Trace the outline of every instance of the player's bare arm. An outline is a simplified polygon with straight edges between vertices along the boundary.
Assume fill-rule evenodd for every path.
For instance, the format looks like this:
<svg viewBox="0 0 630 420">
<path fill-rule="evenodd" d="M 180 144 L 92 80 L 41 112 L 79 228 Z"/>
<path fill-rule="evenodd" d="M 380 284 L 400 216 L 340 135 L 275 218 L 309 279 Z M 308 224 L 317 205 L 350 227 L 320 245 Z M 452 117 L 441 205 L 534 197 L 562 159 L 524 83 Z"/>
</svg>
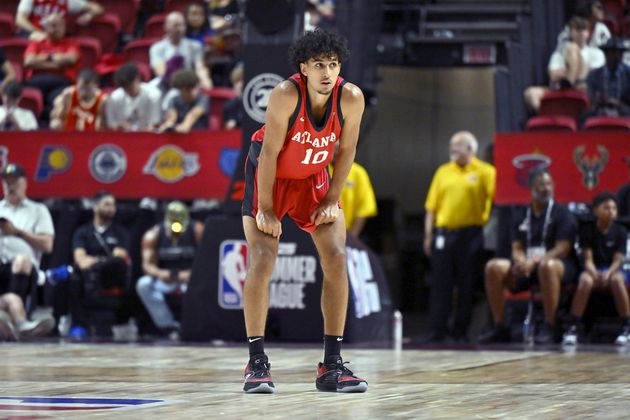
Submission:
<svg viewBox="0 0 630 420">
<path fill-rule="evenodd" d="M 317 225 L 325 223 L 331 223 L 337 220 L 339 213 L 338 202 L 345 182 L 355 157 L 361 122 L 365 104 L 364 98 L 360 89 L 355 85 L 351 83 L 346 83 L 343 88 L 341 99 L 341 108 L 344 118 L 344 124 L 341 133 L 339 143 L 339 151 L 335 161 L 335 169 L 332 178 L 330 187 L 326 196 L 311 216 L 311 220 Z"/>
<path fill-rule="evenodd" d="M 261 152 L 259 157 L 257 186 L 258 190 L 258 212 L 256 216 L 258 230 L 277 238 L 281 235 L 281 222 L 274 213 L 273 198 L 273 190 L 276 174 L 278 156 L 284 144 L 290 118 L 297 104 L 298 94 L 291 82 L 285 81 L 274 88 L 271 94 L 266 114 L 266 130 Z"/>
</svg>

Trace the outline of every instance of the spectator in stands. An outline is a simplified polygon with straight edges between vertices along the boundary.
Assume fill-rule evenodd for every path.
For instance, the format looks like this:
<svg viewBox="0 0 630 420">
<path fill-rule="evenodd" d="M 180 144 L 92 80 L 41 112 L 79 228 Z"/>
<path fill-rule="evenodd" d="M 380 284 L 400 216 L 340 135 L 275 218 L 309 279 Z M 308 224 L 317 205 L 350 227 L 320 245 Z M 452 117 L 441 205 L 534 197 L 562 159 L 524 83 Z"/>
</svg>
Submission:
<svg viewBox="0 0 630 420">
<path fill-rule="evenodd" d="M 210 27 L 210 20 L 207 7 L 204 3 L 192 3 L 187 6 L 185 13 L 186 25 L 186 38 L 200 42 L 203 46 L 209 44 L 214 31 Z"/>
<path fill-rule="evenodd" d="M 14 67 L 6 58 L 3 51 L 0 47 L 0 94 L 6 86 L 6 84 L 13 80 L 17 80 L 17 75 L 16 71 Z"/>
<path fill-rule="evenodd" d="M 238 17 L 239 11 L 238 2 L 235 0 L 209 0 L 209 12 L 210 14 L 211 26 L 214 31 L 220 31 L 234 24 Z"/>
<path fill-rule="evenodd" d="M 155 226 L 146 232 L 142 240 L 142 267 L 145 275 L 139 279 L 136 285 L 136 289 L 155 325 L 167 334 L 179 331 L 180 325 L 165 301 L 165 295 L 186 292 L 191 273 L 191 269 L 195 254 L 201 240 L 204 227 L 202 223 L 191 220 L 188 209 L 185 204 L 179 201 L 174 201 L 168 204 L 163 223 Z"/>
<path fill-rule="evenodd" d="M 347 231 L 355 237 L 359 237 L 364 228 L 368 218 L 373 217 L 377 215 L 377 205 L 373 188 L 367 170 L 356 162 L 353 162 L 341 193 L 340 201 L 344 216 Z M 335 146 L 335 158 L 339 148 L 338 143 Z M 334 159 L 331 168 L 331 176 L 334 171 Z"/>
<path fill-rule="evenodd" d="M 626 48 L 623 40 L 619 38 L 611 38 L 602 48 L 605 54 L 606 60 L 606 64 L 590 73 L 587 79 L 588 92 L 591 109 L 587 112 L 583 118 L 584 120 L 591 116 L 599 115 L 600 116 L 626 117 L 630 116 L 630 67 L 622 62 L 622 56 Z"/>
<path fill-rule="evenodd" d="M 603 22 L 605 15 L 604 7 L 600 0 L 580 0 L 575 11 L 575 15 L 587 19 L 589 24 L 588 28 L 589 32 L 587 40 L 587 44 L 592 47 L 598 47 L 605 44 L 610 38 L 611 34 L 607 26 Z M 564 51 L 566 44 L 571 41 L 571 31 L 569 25 L 566 25 L 558 36 L 557 40 L 556 51 Z"/>
<path fill-rule="evenodd" d="M 243 92 L 244 78 L 243 65 L 241 61 L 230 73 L 230 80 L 236 95 L 235 97 L 225 102 L 223 109 L 223 117 L 224 127 L 222 128 L 229 130 L 241 127 L 244 115 L 244 110 L 242 96 Z"/>
<path fill-rule="evenodd" d="M 129 251 L 130 243 L 129 233 L 126 228 L 114 222 L 116 211 L 116 199 L 112 193 L 104 191 L 97 194 L 93 201 L 93 221 L 80 227 L 74 232 L 72 241 L 74 265 L 79 269 L 78 275 L 71 277 L 68 284 L 69 308 L 72 320 L 71 337 L 82 338 L 86 336 L 88 324 L 83 309 L 83 303 L 86 297 L 98 297 L 103 289 L 119 288 L 124 290 L 128 284 Z"/>
<path fill-rule="evenodd" d="M 16 81 L 10 81 L 4 88 L 2 95 L 2 105 L 0 105 L 0 131 L 10 131 L 14 130 L 21 131 L 26 131 L 35 130 L 39 127 L 36 118 L 32 111 L 19 107 L 19 103 L 22 96 L 22 87 L 20 83 Z"/>
<path fill-rule="evenodd" d="M 49 334 L 55 328 L 55 320 L 49 314 L 34 320 L 28 320 L 22 299 L 17 295 L 13 293 L 4 293 L 0 292 L 0 342 L 5 341 L 16 341 Z"/>
<path fill-rule="evenodd" d="M 172 12 L 167 15 L 164 25 L 165 31 L 165 37 L 151 46 L 150 51 L 150 64 L 153 71 L 156 76 L 161 77 L 165 74 L 170 60 L 183 58 L 184 63 L 183 67 L 195 71 L 203 88 L 211 88 L 212 84 L 208 69 L 203 60 L 203 47 L 200 43 L 185 37 L 186 27 L 183 14 L 179 12 Z"/>
<path fill-rule="evenodd" d="M 563 48 L 553 52 L 548 65 L 548 72 L 551 89 L 571 88 L 586 89 L 586 79 L 590 71 L 605 65 L 605 55 L 599 48 L 588 45 L 588 20 L 575 16 L 569 21 L 570 35 L 570 41 L 563 44 Z M 526 89 L 524 96 L 527 106 L 533 111 L 538 112 L 542 98 L 549 88 L 540 86 L 533 86 Z"/>
<path fill-rule="evenodd" d="M 132 63 L 126 63 L 117 69 L 114 75 L 115 81 L 118 88 L 112 92 L 105 104 L 105 111 L 107 126 L 110 130 L 131 131 L 152 131 L 157 127 L 161 120 L 160 97 L 160 91 L 141 82 L 140 76 L 137 66 Z"/>
<path fill-rule="evenodd" d="M 54 232 L 52 218 L 45 205 L 29 200 L 26 195 L 27 187 L 27 180 L 23 168 L 19 165 L 10 162 L 2 171 L 2 184 L 5 198 L 0 202 L 0 283 L 3 292 L 15 293 L 25 303 L 29 296 L 33 298 L 39 274 L 39 269 L 42 253 L 49 253 L 53 250 Z"/>
<path fill-rule="evenodd" d="M 476 158 L 478 143 L 473 134 L 465 131 L 455 133 L 450 141 L 450 162 L 440 166 L 434 176 L 425 202 L 424 252 L 431 260 L 430 330 L 427 342 L 441 342 L 445 339 L 453 298 L 453 288 L 457 287 L 457 308 L 452 334 L 455 341 L 466 341 L 472 310 L 472 291 L 477 263 L 482 251 L 483 241 L 483 227 L 487 221 L 491 210 L 495 189 L 495 168 Z"/>
<path fill-rule="evenodd" d="M 79 48 L 76 42 L 66 37 L 64 18 L 58 14 L 52 14 L 45 17 L 42 22 L 48 37 L 39 41 L 31 41 L 26 48 L 24 55 L 24 65 L 27 70 L 25 85 L 40 89 L 44 97 L 44 118 L 47 120 L 55 97 L 74 82 L 77 73 L 80 56 Z"/>
<path fill-rule="evenodd" d="M 96 2 L 83 0 L 21 0 L 18 6 L 16 17 L 16 26 L 24 33 L 29 35 L 31 40 L 42 40 L 47 37 L 46 31 L 43 30 L 44 26 L 42 21 L 48 16 L 52 14 L 58 14 L 64 19 L 70 14 L 79 14 L 76 23 L 82 26 L 88 25 L 93 17 L 102 14 L 104 10 L 102 6 Z"/>
<path fill-rule="evenodd" d="M 558 306 L 562 285 L 573 281 L 576 270 L 573 249 L 573 245 L 578 225 L 567 207 L 553 201 L 553 180 L 549 172 L 543 168 L 534 168 L 528 178 L 532 199 L 531 205 L 515 216 L 512 231 L 512 260 L 495 258 L 487 263 L 485 271 L 485 287 L 494 323 L 493 327 L 479 336 L 479 343 L 510 342 L 510 328 L 505 324 L 504 303 L 504 288 L 514 291 L 528 290 L 534 284 L 539 284 L 542 291 L 545 323 L 536 333 L 534 339 L 537 344 L 548 344 L 554 340 L 554 328 L 556 324 L 556 311 Z"/>
<path fill-rule="evenodd" d="M 591 293 L 594 289 L 601 290 L 608 290 L 612 292 L 617 310 L 623 322 L 622 330 L 616 340 L 616 345 L 626 345 L 630 343 L 630 302 L 626 288 L 627 276 L 621 269 L 622 263 L 625 256 L 628 234 L 625 228 L 615 222 L 617 215 L 617 206 L 615 196 L 607 191 L 597 195 L 593 201 L 593 212 L 596 218 L 595 223 L 587 227 L 580 236 L 580 243 L 584 260 L 584 271 L 580 274 L 578 286 L 573 298 L 570 315 L 571 315 L 570 325 L 563 336 L 563 345 L 576 345 L 582 317 L 584 313 Z"/>
<path fill-rule="evenodd" d="M 99 131 L 104 129 L 104 112 L 107 96 L 103 91 L 99 89 L 99 78 L 94 70 L 87 68 L 81 71 L 78 76 L 76 86 L 68 87 L 55 99 L 53 108 L 51 115 L 50 128 L 58 130 L 81 131 Z"/>
<path fill-rule="evenodd" d="M 210 104 L 209 97 L 200 90 L 198 76 L 191 70 L 187 70 L 183 69 L 176 72 L 171 79 L 171 85 L 177 90 L 177 94 L 171 99 L 166 112 L 165 120 L 158 130 L 160 132 L 171 130 L 180 133 L 187 133 L 193 130 L 207 130 L 209 125 L 209 112 Z"/>
</svg>

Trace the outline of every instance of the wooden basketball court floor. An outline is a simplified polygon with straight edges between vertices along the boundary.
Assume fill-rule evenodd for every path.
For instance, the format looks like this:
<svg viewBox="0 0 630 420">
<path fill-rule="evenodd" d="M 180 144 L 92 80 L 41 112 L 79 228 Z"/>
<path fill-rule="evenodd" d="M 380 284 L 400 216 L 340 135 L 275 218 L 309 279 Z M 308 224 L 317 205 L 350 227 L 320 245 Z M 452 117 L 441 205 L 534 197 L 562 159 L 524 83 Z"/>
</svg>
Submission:
<svg viewBox="0 0 630 420">
<path fill-rule="evenodd" d="M 616 350 L 612 347 L 597 347 L 597 351 L 562 352 L 558 347 L 547 351 L 525 351 L 517 346 L 498 350 L 475 349 L 455 350 L 345 348 L 343 356 L 352 363 L 348 366 L 370 383 L 366 394 L 342 394 L 317 392 L 314 385 L 315 366 L 322 356 L 319 346 L 269 346 L 268 350 L 277 391 L 275 395 L 247 395 L 242 392 L 242 371 L 248 354 L 245 346 L 109 344 L 38 343 L 0 344 L 0 419 L 66 418 L 167 419 L 244 418 L 353 418 L 357 419 L 400 418 L 549 418 L 563 419 L 571 417 L 626 418 L 630 417 L 630 352 L 626 349 Z M 149 400 L 147 404 L 125 405 L 120 399 Z"/>
</svg>

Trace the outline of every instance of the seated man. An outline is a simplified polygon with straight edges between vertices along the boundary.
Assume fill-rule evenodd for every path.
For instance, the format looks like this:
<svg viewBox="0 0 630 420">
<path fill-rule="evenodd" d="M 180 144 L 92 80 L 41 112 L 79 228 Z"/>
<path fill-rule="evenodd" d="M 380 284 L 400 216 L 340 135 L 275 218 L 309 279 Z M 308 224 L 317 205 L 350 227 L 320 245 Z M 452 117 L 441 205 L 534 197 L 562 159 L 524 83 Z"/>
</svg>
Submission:
<svg viewBox="0 0 630 420">
<path fill-rule="evenodd" d="M 159 127 L 158 131 L 161 132 L 172 130 L 179 133 L 187 133 L 193 130 L 207 130 L 209 125 L 209 97 L 199 90 L 199 79 L 193 71 L 183 69 L 176 72 L 171 79 L 171 84 L 178 92 L 171 98 L 167 109 L 164 123 Z"/>
<path fill-rule="evenodd" d="M 94 200 L 92 222 L 78 228 L 73 237 L 73 248 L 74 264 L 80 269 L 80 275 L 71 277 L 69 287 L 69 308 L 72 319 L 71 337 L 81 338 L 87 335 L 87 321 L 83 311 L 83 303 L 86 297 L 99 297 L 102 290 L 115 287 L 123 289 L 127 287 L 130 243 L 129 235 L 126 229 L 113 221 L 116 213 L 116 199 L 110 192 L 104 191 L 97 194 Z"/>
<path fill-rule="evenodd" d="M 187 207 L 181 201 L 173 201 L 168 205 L 163 224 L 155 226 L 146 232 L 142 240 L 142 267 L 145 275 L 139 279 L 136 285 L 136 289 L 155 325 L 165 333 L 179 332 L 180 326 L 166 302 L 164 296 L 168 294 L 185 292 L 190 278 L 192 265 L 197 247 L 200 243 L 202 237 L 204 226 L 201 222 L 191 221 Z"/>
<path fill-rule="evenodd" d="M 242 99 L 244 79 L 244 72 L 242 62 L 230 72 L 230 80 L 236 94 L 234 98 L 228 100 L 224 103 L 223 112 L 223 128 L 227 130 L 235 129 L 241 127 L 243 120 L 245 111 L 243 105 L 243 99 Z"/>
<path fill-rule="evenodd" d="M 103 13 L 104 9 L 101 5 L 93 1 L 79 0 L 70 0 L 66 1 L 54 0 L 21 0 L 18 6 L 15 22 L 18 28 L 25 33 L 30 34 L 30 38 L 34 40 L 41 40 L 45 38 L 46 34 L 42 29 L 42 20 L 47 16 L 54 13 L 58 14 L 65 19 L 68 14 L 81 14 L 76 20 L 77 24 L 84 26 L 88 25 L 92 18 Z"/>
<path fill-rule="evenodd" d="M 495 258 L 488 262 L 485 269 L 485 287 L 494 323 L 493 328 L 479 336 L 479 343 L 510 341 L 510 330 L 505 321 L 503 289 L 507 288 L 517 291 L 526 290 L 533 284 L 538 283 L 542 292 L 545 322 L 541 329 L 537 331 L 534 339 L 537 344 L 548 344 L 554 340 L 554 328 L 556 324 L 556 311 L 558 306 L 562 284 L 572 282 L 576 271 L 572 252 L 577 226 L 574 217 L 564 205 L 554 202 L 553 197 L 553 179 L 546 169 L 536 168 L 529 175 L 529 184 L 531 191 L 532 201 L 523 214 L 516 216 L 512 231 L 512 260 Z"/>
<path fill-rule="evenodd" d="M 87 68 L 81 71 L 78 76 L 76 86 L 68 87 L 55 99 L 51 116 L 50 129 L 74 131 L 101 131 L 104 127 L 104 106 L 108 96 L 99 88 L 99 78 L 94 70 Z"/>
<path fill-rule="evenodd" d="M 78 69 L 80 57 L 80 50 L 76 42 L 66 36 L 66 27 L 63 17 L 58 14 L 52 14 L 45 17 L 42 23 L 48 37 L 39 41 L 30 41 L 24 53 L 24 66 L 27 71 L 24 85 L 37 88 L 43 93 L 45 107 L 43 115 L 47 119 L 55 97 L 74 82 Z"/>
<path fill-rule="evenodd" d="M 615 223 L 617 212 L 616 198 L 612 193 L 604 192 L 597 195 L 593 201 L 593 212 L 596 218 L 595 224 L 587 228 L 580 237 L 580 243 L 584 258 L 584 271 L 580 274 L 578 286 L 572 301 L 570 325 L 563 337 L 563 345 L 576 345 L 578 340 L 578 330 L 592 290 L 608 290 L 612 292 L 617 310 L 623 322 L 622 330 L 616 340 L 616 345 L 628 345 L 630 338 L 630 306 L 628 294 L 626 287 L 626 275 L 620 270 L 626 251 L 628 233 L 624 227 Z"/>
<path fill-rule="evenodd" d="M 16 81 L 9 81 L 2 92 L 2 105 L 0 105 L 0 131 L 10 131 L 14 130 L 21 131 L 37 130 L 38 124 L 35 115 L 28 109 L 19 107 L 19 103 L 21 99 L 23 89 L 20 83 Z"/>
<path fill-rule="evenodd" d="M 183 57 L 183 68 L 195 71 L 200 81 L 202 88 L 212 88 L 212 83 L 209 75 L 209 71 L 203 60 L 203 46 L 198 42 L 185 37 L 186 28 L 184 16 L 181 12 L 170 12 L 166 18 L 164 24 L 165 37 L 151 46 L 150 51 L 150 65 L 155 75 L 161 78 L 165 74 L 169 60 L 178 57 Z"/>
<path fill-rule="evenodd" d="M 161 117 L 160 102 L 160 91 L 141 82 L 139 70 L 135 64 L 130 62 L 124 64 L 116 70 L 114 77 L 117 89 L 113 91 L 106 102 L 105 111 L 107 127 L 111 130 L 130 131 L 151 131 L 158 126 Z"/>
<path fill-rule="evenodd" d="M 606 64 L 590 73 L 587 79 L 588 94 L 591 108 L 583 117 L 584 120 L 591 116 L 599 116 L 626 117 L 630 116 L 630 67 L 622 62 L 622 55 L 626 48 L 622 39 L 618 38 L 612 38 L 605 45 L 601 47 L 604 52 L 606 59 Z"/>
<path fill-rule="evenodd" d="M 29 297 L 33 298 L 37 281 L 42 253 L 50 253 L 53 247 L 54 229 L 51 216 L 48 210 L 44 205 L 30 200 L 26 197 L 27 181 L 25 173 L 22 167 L 16 164 L 10 163 L 2 171 L 2 183 L 4 194 L 4 199 L 0 201 L 0 293 L 4 302 L 0 305 L 0 309 L 9 310 L 14 322 L 19 323 L 25 321 L 24 304 Z"/>
<path fill-rule="evenodd" d="M 599 48 L 588 45 L 589 29 L 589 22 L 583 18 L 574 16 L 569 22 L 571 42 L 563 43 L 561 49 L 554 51 L 548 65 L 548 72 L 551 89 L 569 88 L 586 89 L 586 79 L 590 71 L 605 65 L 605 58 L 603 53 Z M 550 88 L 539 86 L 533 86 L 526 89 L 524 96 L 525 102 L 532 111 L 538 112 L 542 98 Z"/>
</svg>

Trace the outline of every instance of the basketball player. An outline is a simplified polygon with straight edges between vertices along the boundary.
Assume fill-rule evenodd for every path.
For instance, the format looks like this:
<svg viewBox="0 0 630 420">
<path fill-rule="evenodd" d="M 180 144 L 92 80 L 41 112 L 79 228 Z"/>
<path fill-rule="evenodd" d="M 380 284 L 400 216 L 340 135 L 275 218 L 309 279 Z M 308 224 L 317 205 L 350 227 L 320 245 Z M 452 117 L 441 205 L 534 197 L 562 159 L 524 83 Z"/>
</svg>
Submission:
<svg viewBox="0 0 630 420">
<path fill-rule="evenodd" d="M 53 109 L 51 113 L 51 121 L 50 125 L 52 129 L 75 131 L 97 131 L 103 129 L 103 118 L 104 106 L 107 96 L 104 92 L 99 89 L 99 79 L 97 74 L 91 69 L 86 68 L 79 73 L 76 86 L 67 87 L 55 100 Z"/>
<path fill-rule="evenodd" d="M 324 361 L 318 364 L 316 386 L 321 391 L 362 392 L 367 391 L 367 382 L 355 376 L 344 364 L 340 355 L 344 329 L 348 297 L 345 245 L 346 233 L 344 218 L 339 206 L 340 195 L 354 158 L 364 104 L 363 94 L 359 88 L 339 77 L 340 67 L 349 54 L 344 41 L 337 35 L 321 30 L 304 34 L 289 50 L 289 60 L 299 72 L 273 88 L 266 113 L 266 125 L 253 134 L 245 172 L 246 186 L 242 209 L 244 230 L 250 252 L 250 263 L 244 287 L 244 313 L 249 346 L 250 359 L 245 369 L 244 391 L 248 393 L 273 393 L 275 389 L 270 372 L 270 365 L 264 350 L 264 333 L 269 301 L 269 284 L 278 251 L 279 240 L 282 232 L 281 219 L 287 213 L 302 230 L 310 233 L 319 254 L 324 275 L 321 302 L 324 321 Z M 334 146 L 338 141 L 340 146 L 332 179 L 326 170 L 334 155 Z"/>
</svg>

